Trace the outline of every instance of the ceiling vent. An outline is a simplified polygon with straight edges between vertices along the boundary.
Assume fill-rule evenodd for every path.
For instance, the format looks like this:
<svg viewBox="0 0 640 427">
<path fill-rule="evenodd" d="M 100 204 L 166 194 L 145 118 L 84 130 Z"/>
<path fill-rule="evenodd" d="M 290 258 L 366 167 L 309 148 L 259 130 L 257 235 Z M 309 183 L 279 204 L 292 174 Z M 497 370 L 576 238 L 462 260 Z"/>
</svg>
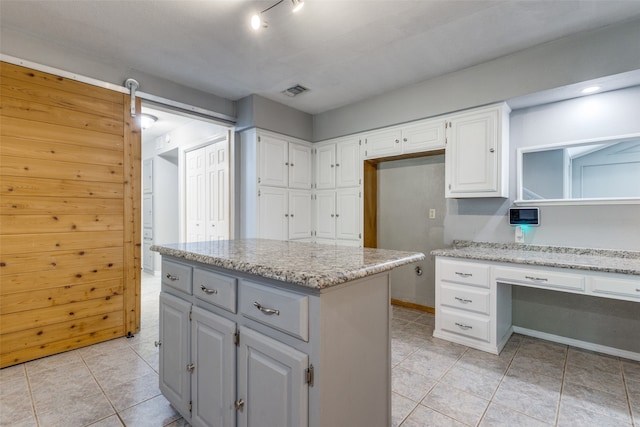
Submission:
<svg viewBox="0 0 640 427">
<path fill-rule="evenodd" d="M 290 97 L 294 97 L 300 94 L 309 90 L 309 89 L 301 85 L 297 84 L 297 85 L 291 87 L 281 92 L 284 94 Z"/>
</svg>

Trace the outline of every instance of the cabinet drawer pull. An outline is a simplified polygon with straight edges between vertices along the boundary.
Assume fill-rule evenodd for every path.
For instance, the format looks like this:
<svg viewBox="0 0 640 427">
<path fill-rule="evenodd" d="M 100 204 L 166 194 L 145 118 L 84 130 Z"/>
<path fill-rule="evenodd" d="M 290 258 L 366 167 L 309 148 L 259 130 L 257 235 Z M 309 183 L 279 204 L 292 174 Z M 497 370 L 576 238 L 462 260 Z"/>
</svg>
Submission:
<svg viewBox="0 0 640 427">
<path fill-rule="evenodd" d="M 463 324 L 456 322 L 455 321 L 455 325 L 464 330 L 468 330 L 473 328 L 472 326 Z"/>
<path fill-rule="evenodd" d="M 264 307 L 257 301 L 253 303 L 254 306 L 263 313 L 267 315 L 272 315 L 274 314 L 279 316 L 280 312 L 279 310 Z"/>
<path fill-rule="evenodd" d="M 456 300 L 464 304 L 470 303 L 473 301 L 469 299 L 465 299 L 458 297 L 454 297 L 455 299 Z"/>
<path fill-rule="evenodd" d="M 179 278 L 178 276 L 174 276 L 168 273 L 166 274 L 166 278 L 172 281 L 176 281 L 180 279 Z"/>
<path fill-rule="evenodd" d="M 640 292 L 640 288 L 636 288 L 635 290 L 636 292 Z"/>
<path fill-rule="evenodd" d="M 474 275 L 470 273 L 456 272 L 454 273 L 459 276 L 464 278 L 471 277 Z"/>
<path fill-rule="evenodd" d="M 215 289 L 209 289 L 207 288 L 203 285 L 201 285 L 201 290 L 205 293 L 209 295 L 216 294 L 219 292 Z"/>
<path fill-rule="evenodd" d="M 545 282 L 549 280 L 546 278 L 541 278 L 530 276 L 525 276 L 525 278 L 530 280 L 537 281 L 541 281 Z"/>
</svg>

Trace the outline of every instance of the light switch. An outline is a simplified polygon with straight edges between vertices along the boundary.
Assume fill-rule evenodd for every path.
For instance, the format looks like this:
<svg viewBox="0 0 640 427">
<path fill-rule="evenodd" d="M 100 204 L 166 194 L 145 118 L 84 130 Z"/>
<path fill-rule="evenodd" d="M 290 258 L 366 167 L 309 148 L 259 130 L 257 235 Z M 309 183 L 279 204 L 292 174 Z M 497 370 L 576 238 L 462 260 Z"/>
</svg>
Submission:
<svg viewBox="0 0 640 427">
<path fill-rule="evenodd" d="M 515 243 L 524 243 L 524 231 L 522 227 L 520 226 L 516 226 L 515 229 Z"/>
<path fill-rule="evenodd" d="M 435 219 L 436 217 L 436 210 L 434 209 L 429 209 L 429 219 Z"/>
</svg>

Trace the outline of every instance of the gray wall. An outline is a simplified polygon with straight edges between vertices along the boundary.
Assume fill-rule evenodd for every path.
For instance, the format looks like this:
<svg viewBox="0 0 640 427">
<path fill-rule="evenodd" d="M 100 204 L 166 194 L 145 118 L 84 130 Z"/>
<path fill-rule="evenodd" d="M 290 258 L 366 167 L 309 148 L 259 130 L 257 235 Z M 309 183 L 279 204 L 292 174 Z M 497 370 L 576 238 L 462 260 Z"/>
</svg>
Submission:
<svg viewBox="0 0 640 427">
<path fill-rule="evenodd" d="M 432 250 L 444 247 L 444 219 L 446 214 L 444 172 L 444 154 L 419 158 L 384 162 L 378 164 L 378 206 L 377 213 L 378 225 L 378 248 L 417 251 L 427 254 Z M 391 298 L 431 307 L 435 307 L 435 263 L 433 258 L 429 256 L 423 261 L 393 270 L 391 274 Z M 428 219 L 429 209 L 435 209 L 436 214 L 434 219 Z M 420 266 L 423 271 L 422 276 L 416 276 L 415 266 Z"/>
<path fill-rule="evenodd" d="M 237 132 L 252 128 L 258 128 L 275 132 L 308 141 L 312 141 L 312 136 L 313 123 L 311 115 L 292 108 L 257 95 L 251 95 L 238 101 L 238 119 L 236 127 Z"/>
<path fill-rule="evenodd" d="M 123 66 L 119 66 L 102 58 L 97 54 L 91 54 L 68 49 L 58 44 L 53 40 L 36 39 L 27 34 L 6 28 L 2 32 L 2 41 L 1 50 L 3 54 L 30 61 L 121 86 L 127 78 L 135 78 L 140 84 L 140 91 L 189 105 L 198 107 L 228 116 L 235 117 L 236 112 L 235 102 L 221 97 L 185 86 Z"/>
<path fill-rule="evenodd" d="M 513 98 L 549 89 L 634 70 L 640 69 L 640 21 L 636 20 L 624 24 L 578 34 L 547 43 L 482 64 L 412 85 L 314 116 L 314 140 L 318 141 L 344 135 L 441 114 Z"/>
</svg>

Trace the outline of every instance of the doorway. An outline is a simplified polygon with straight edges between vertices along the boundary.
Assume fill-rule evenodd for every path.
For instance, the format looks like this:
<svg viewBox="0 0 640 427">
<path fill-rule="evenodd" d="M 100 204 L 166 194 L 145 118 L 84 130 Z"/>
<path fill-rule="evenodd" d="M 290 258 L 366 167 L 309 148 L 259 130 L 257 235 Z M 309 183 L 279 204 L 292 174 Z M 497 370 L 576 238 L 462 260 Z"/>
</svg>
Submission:
<svg viewBox="0 0 640 427">
<path fill-rule="evenodd" d="M 159 276 L 161 266 L 160 255 L 149 250 L 152 245 L 211 239 L 229 238 L 231 225 L 230 214 L 231 199 L 229 175 L 232 127 L 169 107 L 143 102 L 142 109 L 143 118 L 147 117 L 150 124 L 142 128 L 142 169 L 143 183 L 142 187 L 143 237 L 142 247 L 143 271 Z M 202 211 L 203 224 L 207 223 L 206 213 L 215 213 L 216 222 L 213 227 L 208 222 L 209 228 L 216 228 L 215 237 L 212 233 L 189 234 L 189 218 L 196 216 Z M 201 164 L 205 166 L 199 179 L 200 185 L 192 185 L 188 181 L 195 176 L 190 170 L 193 153 L 201 153 Z M 197 191 L 197 198 L 191 194 Z"/>
<path fill-rule="evenodd" d="M 378 248 L 421 252 L 426 255 L 425 260 L 394 269 L 391 275 L 391 296 L 394 303 L 424 310 L 431 311 L 435 305 L 435 265 L 429 254 L 431 250 L 444 247 L 444 222 L 446 215 L 444 152 L 440 150 L 416 157 L 380 159 L 374 162 L 365 162 L 365 210 L 364 214 L 365 228 L 365 246 Z"/>
</svg>

